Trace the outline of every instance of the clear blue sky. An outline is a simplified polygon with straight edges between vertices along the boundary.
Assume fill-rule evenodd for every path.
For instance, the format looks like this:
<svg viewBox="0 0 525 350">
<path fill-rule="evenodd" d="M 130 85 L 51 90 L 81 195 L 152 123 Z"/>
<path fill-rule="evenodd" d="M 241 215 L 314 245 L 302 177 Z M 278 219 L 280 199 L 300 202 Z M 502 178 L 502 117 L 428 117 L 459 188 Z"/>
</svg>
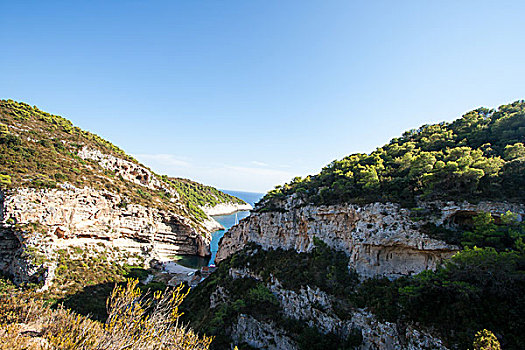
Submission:
<svg viewBox="0 0 525 350">
<path fill-rule="evenodd" d="M 428 123 L 454 119 L 469 110 L 482 106 L 491 107 L 525 98 L 525 1 L 213 1 L 0 1 L 0 97 L 23 101 L 72 120 L 77 125 L 105 137 L 160 173 L 190 178 L 222 188 L 252 191 L 266 191 L 294 176 L 315 173 L 331 161 L 355 152 L 368 152 L 408 129 Z"/>
</svg>

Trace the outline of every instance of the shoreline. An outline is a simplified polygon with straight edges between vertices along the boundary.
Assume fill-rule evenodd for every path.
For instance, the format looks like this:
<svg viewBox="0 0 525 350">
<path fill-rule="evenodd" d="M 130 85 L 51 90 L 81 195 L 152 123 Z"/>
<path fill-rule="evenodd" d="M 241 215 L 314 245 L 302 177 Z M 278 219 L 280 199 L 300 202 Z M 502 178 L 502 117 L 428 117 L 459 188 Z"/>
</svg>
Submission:
<svg viewBox="0 0 525 350">
<path fill-rule="evenodd" d="M 247 203 L 243 204 L 225 203 L 221 203 L 213 207 L 200 207 L 207 215 L 211 217 L 215 216 L 230 215 L 240 211 L 246 211 L 253 210 L 253 207 Z"/>
</svg>

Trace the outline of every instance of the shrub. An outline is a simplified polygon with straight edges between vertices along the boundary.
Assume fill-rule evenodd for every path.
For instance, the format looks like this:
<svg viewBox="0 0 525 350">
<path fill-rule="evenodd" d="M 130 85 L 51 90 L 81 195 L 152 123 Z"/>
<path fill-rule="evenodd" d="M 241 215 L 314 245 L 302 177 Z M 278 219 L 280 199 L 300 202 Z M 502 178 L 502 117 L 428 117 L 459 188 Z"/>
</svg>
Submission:
<svg viewBox="0 0 525 350">
<path fill-rule="evenodd" d="M 208 349 L 213 338 L 204 336 L 200 337 L 190 329 L 179 324 L 179 305 L 187 294 L 182 291 L 182 286 L 166 292 L 156 292 L 152 295 L 142 294 L 137 286 L 138 281 L 129 279 L 125 286 L 116 286 L 107 301 L 109 317 L 104 324 L 76 314 L 70 310 L 62 308 L 53 310 L 43 302 L 37 294 L 30 292 L 4 293 L 0 294 L 0 348 L 5 349 L 20 349 L 35 350 L 40 349 L 83 350 L 106 349 L 110 350 L 125 349 L 135 350 L 158 349 L 194 349 L 201 350 Z M 25 326 L 30 324 L 35 328 L 35 332 L 27 332 Z M 38 337 L 41 341 L 33 338 Z"/>
<path fill-rule="evenodd" d="M 500 350 L 501 346 L 495 335 L 490 331 L 484 329 L 477 332 L 475 336 L 475 339 L 473 343 L 474 350 Z"/>
<path fill-rule="evenodd" d="M 0 174 L 0 184 L 9 185 L 11 184 L 11 177 L 8 175 L 6 175 Z"/>
</svg>

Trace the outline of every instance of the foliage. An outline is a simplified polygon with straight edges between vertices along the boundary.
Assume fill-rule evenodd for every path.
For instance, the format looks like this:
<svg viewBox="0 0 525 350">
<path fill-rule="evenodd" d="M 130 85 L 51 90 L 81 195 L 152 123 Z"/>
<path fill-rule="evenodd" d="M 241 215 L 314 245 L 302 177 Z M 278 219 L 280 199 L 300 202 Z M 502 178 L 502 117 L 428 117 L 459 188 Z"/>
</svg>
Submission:
<svg viewBox="0 0 525 350">
<path fill-rule="evenodd" d="M 97 162 L 81 159 L 77 153 L 84 147 L 98 150 L 105 154 L 111 155 L 138 164 L 136 160 L 126 154 L 119 148 L 98 136 L 74 126 L 65 118 L 44 112 L 37 108 L 24 103 L 11 100 L 0 100 L 0 174 L 0 186 L 4 188 L 31 187 L 41 189 L 51 189 L 59 187 L 61 183 L 67 182 L 80 188 L 87 186 L 96 189 L 109 191 L 120 195 L 124 203 L 134 203 L 166 210 L 189 217 L 197 227 L 207 218 L 199 206 L 208 205 L 212 206 L 217 203 L 230 201 L 235 203 L 243 201 L 218 191 L 214 188 L 182 179 L 170 179 L 153 174 L 163 180 L 167 187 L 174 187 L 181 195 L 181 201 L 172 201 L 169 195 L 164 191 L 155 190 L 126 180 L 110 171 L 101 167 Z"/>
<path fill-rule="evenodd" d="M 189 212 L 193 213 L 196 217 L 206 218 L 206 214 L 202 211 L 201 207 L 212 207 L 222 203 L 245 204 L 247 203 L 236 197 L 220 191 L 213 187 L 204 185 L 187 179 L 179 178 L 172 178 L 164 177 L 163 179 L 172 185 L 177 191 L 183 200 Z"/>
<path fill-rule="evenodd" d="M 394 322 L 410 320 L 433 329 L 444 339 L 462 348 L 466 348 L 471 344 L 476 331 L 485 327 L 492 329 L 501 335 L 505 348 L 518 349 L 525 346 L 523 335 L 525 331 L 525 321 L 523 317 L 525 310 L 525 257 L 523 253 L 512 251 L 497 252 L 493 247 L 468 249 L 457 254 L 443 266 L 434 271 L 425 271 L 415 276 L 391 281 L 384 279 L 371 279 L 362 284 L 357 292 L 358 305 L 367 307 L 382 319 Z"/>
<path fill-rule="evenodd" d="M 315 239 L 315 249 L 309 253 L 296 253 L 292 251 L 279 249 L 273 250 L 260 250 L 251 245 L 247 245 L 247 253 L 236 255 L 231 262 L 232 267 L 241 268 L 247 266 L 255 273 L 260 275 L 265 282 L 270 282 L 272 276 L 278 279 L 286 289 L 297 290 L 308 284 L 316 286 L 323 290 L 336 295 L 343 295 L 349 290 L 353 289 L 358 282 L 357 274 L 348 270 L 348 259 L 345 253 L 331 249 L 321 240 Z M 251 254 L 254 250 L 257 253 Z"/>
<path fill-rule="evenodd" d="M 480 247 L 493 247 L 499 251 L 507 249 L 520 249 L 525 238 L 525 223 L 520 223 L 516 215 L 509 211 L 499 218 L 501 224 L 497 225 L 493 216 L 489 213 L 483 212 L 478 214 L 474 217 L 473 230 L 465 232 L 463 235 L 462 245 L 471 248 L 475 246 Z"/>
<path fill-rule="evenodd" d="M 321 241 L 317 241 L 315 249 L 310 253 L 297 254 L 293 251 L 275 250 L 265 251 L 251 243 L 241 252 L 222 262 L 213 274 L 193 290 L 181 306 L 185 313 L 183 319 L 189 321 L 192 327 L 215 337 L 212 348 L 221 349 L 228 347 L 231 342 L 229 330 L 240 314 L 248 314 L 260 321 L 276 324 L 282 329 L 304 349 L 311 348 L 317 344 L 319 348 L 350 349 L 362 343 L 361 333 L 357 329 L 346 338 L 332 333 L 324 334 L 309 326 L 306 321 L 289 319 L 284 314 L 275 295 L 266 286 L 276 279 L 282 284 L 283 288 L 299 290 L 303 285 L 317 286 L 331 293 L 336 293 L 340 297 L 357 285 L 356 274 L 347 272 L 347 259 L 344 254 L 330 249 Z M 259 277 L 232 278 L 229 273 L 229 268 L 244 268 L 250 266 L 250 272 Z M 227 296 L 227 300 L 211 308 L 210 296 L 219 290 Z"/>
<path fill-rule="evenodd" d="M 477 332 L 473 344 L 474 350 L 500 350 L 501 346 L 495 335 L 490 331 L 484 329 Z"/>
<path fill-rule="evenodd" d="M 280 198 L 294 194 L 313 204 L 364 203 L 379 201 L 399 202 L 407 206 L 412 206 L 418 198 L 428 200 L 481 200 L 485 199 L 524 202 L 525 175 L 525 101 L 518 101 L 511 104 L 500 106 L 497 110 L 477 109 L 450 123 L 424 125 L 418 129 L 405 132 L 401 137 L 392 139 L 389 143 L 369 154 L 357 153 L 332 162 L 317 175 L 294 179 L 284 186 L 278 186 L 266 195 L 259 210 L 278 208 Z"/>
<path fill-rule="evenodd" d="M 128 265 L 120 263 L 133 257 L 128 253 L 124 253 L 116 249 L 93 250 L 88 248 L 76 247 L 58 250 L 57 265 L 52 286 L 44 295 L 45 299 L 56 305 L 63 304 L 77 313 L 88 316 L 93 319 L 103 321 L 107 319 L 106 300 L 116 283 L 123 283 L 128 278 L 143 280 L 150 274 L 139 266 Z M 151 283 L 141 287 L 145 291 L 152 289 L 165 289 L 165 286 L 160 288 L 155 284 Z"/>
<path fill-rule="evenodd" d="M 168 180 L 175 188 L 181 196 L 187 197 L 188 201 L 199 206 L 210 206 L 212 207 L 218 204 L 224 203 L 243 204 L 247 203 L 236 197 L 220 191 L 213 187 L 204 185 L 187 179 L 179 178 L 168 178 Z"/>
<path fill-rule="evenodd" d="M 125 286 L 116 286 L 107 301 L 109 318 L 104 324 L 76 314 L 70 310 L 61 308 L 54 310 L 47 306 L 38 295 L 29 292 L 5 293 L 0 294 L 0 318 L 2 322 L 0 329 L 0 349 L 59 349 L 63 350 L 114 349 L 181 349 L 208 349 L 212 339 L 205 336 L 199 337 L 190 329 L 179 325 L 179 306 L 186 295 L 182 290 L 182 286 L 174 290 L 155 293 L 151 296 L 142 294 L 137 286 L 138 281 L 130 279 Z M 32 332 L 24 331 L 24 324 L 34 325 L 36 330 Z M 36 336 L 44 341 L 39 341 L 31 338 Z"/>
</svg>

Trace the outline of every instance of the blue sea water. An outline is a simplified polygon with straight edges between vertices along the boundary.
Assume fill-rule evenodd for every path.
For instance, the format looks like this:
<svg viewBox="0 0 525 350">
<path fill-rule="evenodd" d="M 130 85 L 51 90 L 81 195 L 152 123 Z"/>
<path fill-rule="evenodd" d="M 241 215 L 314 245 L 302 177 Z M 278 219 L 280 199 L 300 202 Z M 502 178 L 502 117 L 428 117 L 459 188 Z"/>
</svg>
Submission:
<svg viewBox="0 0 525 350">
<path fill-rule="evenodd" d="M 200 268 L 214 263 L 215 257 L 218 250 L 219 241 L 230 228 L 235 225 L 236 217 L 236 214 L 239 221 L 250 215 L 250 211 L 240 211 L 235 214 L 228 215 L 214 216 L 212 217 L 216 220 L 226 229 L 224 230 L 219 230 L 212 233 L 212 239 L 210 245 L 210 249 L 211 255 L 210 259 L 197 256 L 180 256 L 175 260 L 181 265 L 193 268 Z M 221 190 L 221 191 L 237 197 L 254 206 L 264 195 L 263 193 L 246 192 L 229 190 Z"/>
<path fill-rule="evenodd" d="M 265 195 L 264 193 L 248 192 L 237 191 L 229 190 L 219 190 L 221 191 L 228 194 L 232 195 L 243 200 L 248 203 L 254 207 L 257 202 Z"/>
</svg>

